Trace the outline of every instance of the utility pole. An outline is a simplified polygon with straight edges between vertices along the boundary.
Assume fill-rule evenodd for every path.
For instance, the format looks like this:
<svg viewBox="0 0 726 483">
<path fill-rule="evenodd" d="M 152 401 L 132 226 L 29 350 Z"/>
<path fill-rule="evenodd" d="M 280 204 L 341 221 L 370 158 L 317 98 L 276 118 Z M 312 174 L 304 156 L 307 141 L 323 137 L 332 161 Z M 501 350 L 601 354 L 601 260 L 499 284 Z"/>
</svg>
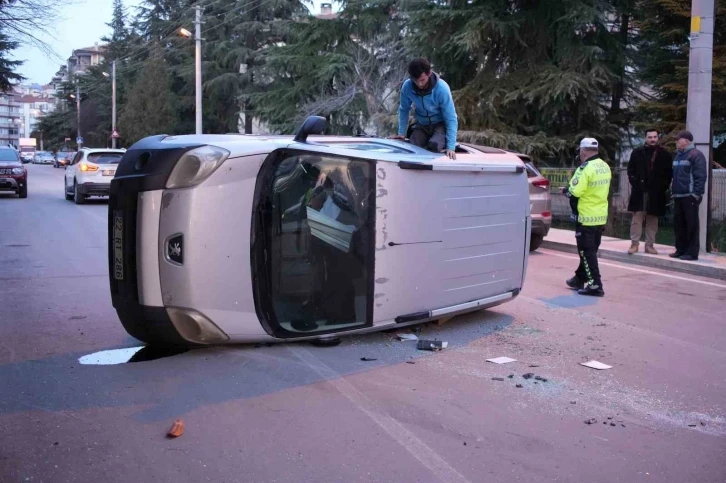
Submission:
<svg viewBox="0 0 726 483">
<path fill-rule="evenodd" d="M 701 151 L 706 157 L 707 162 L 705 190 L 699 209 L 700 249 L 703 251 L 707 250 L 707 225 L 709 206 L 709 179 L 711 175 L 711 146 L 712 142 L 711 131 L 711 92 L 713 57 L 713 41 L 715 14 L 715 0 L 692 0 L 692 8 L 689 65 L 687 109 L 687 129 L 693 134 L 695 147 Z"/>
<path fill-rule="evenodd" d="M 117 138 L 115 137 L 117 126 L 116 127 L 117 119 L 116 96 L 116 63 L 115 59 L 112 63 L 112 148 L 116 150 L 117 144 Z"/>
<path fill-rule="evenodd" d="M 81 106 L 80 91 L 80 87 L 77 83 L 76 90 L 76 96 L 77 118 L 77 141 L 81 140 Z M 78 142 L 78 150 L 82 149 L 82 143 Z"/>
<path fill-rule="evenodd" d="M 201 44 L 202 40 L 201 36 L 202 12 L 202 7 L 198 6 L 195 6 L 195 83 L 196 105 L 195 111 L 196 113 L 195 125 L 196 123 L 196 134 L 202 134 L 202 69 L 201 62 L 202 48 Z"/>
</svg>

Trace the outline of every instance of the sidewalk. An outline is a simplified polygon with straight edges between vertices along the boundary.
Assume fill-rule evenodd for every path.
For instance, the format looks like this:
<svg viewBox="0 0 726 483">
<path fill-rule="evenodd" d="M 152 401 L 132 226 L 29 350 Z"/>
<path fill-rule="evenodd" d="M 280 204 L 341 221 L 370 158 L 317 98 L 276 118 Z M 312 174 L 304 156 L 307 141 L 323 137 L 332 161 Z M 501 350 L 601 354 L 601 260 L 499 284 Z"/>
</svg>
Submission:
<svg viewBox="0 0 726 483">
<path fill-rule="evenodd" d="M 671 258 L 667 255 L 673 252 L 675 248 L 665 245 L 654 245 L 659 255 L 648 255 L 644 253 L 644 241 L 640 245 L 639 252 L 630 256 L 627 251 L 631 244 L 630 240 L 607 237 L 603 237 L 598 256 L 601 258 L 640 265 L 724 280 L 726 280 L 726 255 L 717 255 L 706 253 L 700 254 L 697 261 L 689 262 Z M 574 231 L 552 228 L 540 247 L 572 253 L 577 253 Z"/>
</svg>

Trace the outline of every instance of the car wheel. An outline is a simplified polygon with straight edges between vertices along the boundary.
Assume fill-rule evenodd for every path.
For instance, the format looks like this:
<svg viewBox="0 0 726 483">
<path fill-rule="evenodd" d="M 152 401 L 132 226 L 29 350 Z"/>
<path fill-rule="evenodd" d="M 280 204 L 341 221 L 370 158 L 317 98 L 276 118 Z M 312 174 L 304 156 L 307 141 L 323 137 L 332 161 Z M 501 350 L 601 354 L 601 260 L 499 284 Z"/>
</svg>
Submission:
<svg viewBox="0 0 726 483">
<path fill-rule="evenodd" d="M 534 251 L 538 249 L 541 245 L 543 241 L 544 236 L 540 235 L 533 235 L 535 234 L 531 235 L 530 247 L 530 251 Z"/>
<path fill-rule="evenodd" d="M 65 200 L 69 201 L 73 200 L 73 194 L 69 194 L 67 185 L 66 184 L 66 180 L 64 175 L 64 194 Z"/>
<path fill-rule="evenodd" d="M 27 184 L 24 185 L 24 186 L 19 189 L 18 194 L 19 198 L 23 199 L 26 198 L 27 198 L 28 194 L 27 188 Z"/>
<path fill-rule="evenodd" d="M 74 181 L 74 187 L 73 200 L 76 205 L 84 204 L 86 200 L 86 196 L 80 193 L 79 188 L 77 184 L 78 183 Z"/>
</svg>

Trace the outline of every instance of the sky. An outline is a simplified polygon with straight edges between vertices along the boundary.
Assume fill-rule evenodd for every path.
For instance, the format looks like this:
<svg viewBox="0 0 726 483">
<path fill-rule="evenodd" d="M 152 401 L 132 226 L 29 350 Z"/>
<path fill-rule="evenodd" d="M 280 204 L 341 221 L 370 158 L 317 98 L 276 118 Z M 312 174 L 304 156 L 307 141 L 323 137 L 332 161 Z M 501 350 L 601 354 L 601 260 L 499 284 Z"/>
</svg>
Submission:
<svg viewBox="0 0 726 483">
<path fill-rule="evenodd" d="M 106 24 L 111 21 L 113 0 L 74 0 L 76 1 L 62 12 L 62 18 L 57 18 L 53 25 L 54 38 L 40 36 L 45 41 L 57 52 L 58 57 L 49 57 L 33 46 L 22 46 L 13 53 L 14 59 L 26 61 L 18 70 L 27 79 L 25 83 L 37 83 L 43 85 L 49 83 L 52 77 L 66 61 L 74 49 L 93 46 L 95 42 L 101 43 L 101 37 L 110 34 L 111 30 Z M 144 0 L 124 0 L 124 4 L 131 14 L 133 7 L 141 4 Z M 313 0 L 310 10 L 316 13 L 320 12 L 320 5 L 324 0 Z M 336 2 L 329 2 L 334 4 L 333 9 L 337 10 Z"/>
</svg>

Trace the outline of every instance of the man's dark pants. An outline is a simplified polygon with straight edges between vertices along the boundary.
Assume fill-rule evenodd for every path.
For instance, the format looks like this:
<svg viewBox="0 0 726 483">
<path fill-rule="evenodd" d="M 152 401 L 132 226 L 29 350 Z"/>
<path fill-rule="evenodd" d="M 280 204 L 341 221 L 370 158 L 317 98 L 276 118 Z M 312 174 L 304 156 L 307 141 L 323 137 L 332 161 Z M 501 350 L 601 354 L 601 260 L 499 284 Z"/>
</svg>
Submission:
<svg viewBox="0 0 726 483">
<path fill-rule="evenodd" d="M 409 139 L 411 144 L 436 152 L 442 152 L 446 145 L 446 128 L 445 123 L 438 123 L 430 125 L 422 125 L 417 123 L 412 126 L 412 132 Z"/>
<path fill-rule="evenodd" d="M 675 243 L 676 252 L 681 255 L 689 255 L 698 259 L 700 245 L 699 218 L 699 201 L 692 196 L 682 197 L 674 198 L 674 221 Z"/>
<path fill-rule="evenodd" d="M 576 226 L 576 238 L 578 253 L 580 257 L 580 263 L 576 271 L 577 278 L 582 281 L 594 286 L 602 287 L 597 255 L 598 250 L 601 243 L 602 234 L 604 230 L 604 225 L 596 226 L 584 226 L 578 223 Z"/>
</svg>

